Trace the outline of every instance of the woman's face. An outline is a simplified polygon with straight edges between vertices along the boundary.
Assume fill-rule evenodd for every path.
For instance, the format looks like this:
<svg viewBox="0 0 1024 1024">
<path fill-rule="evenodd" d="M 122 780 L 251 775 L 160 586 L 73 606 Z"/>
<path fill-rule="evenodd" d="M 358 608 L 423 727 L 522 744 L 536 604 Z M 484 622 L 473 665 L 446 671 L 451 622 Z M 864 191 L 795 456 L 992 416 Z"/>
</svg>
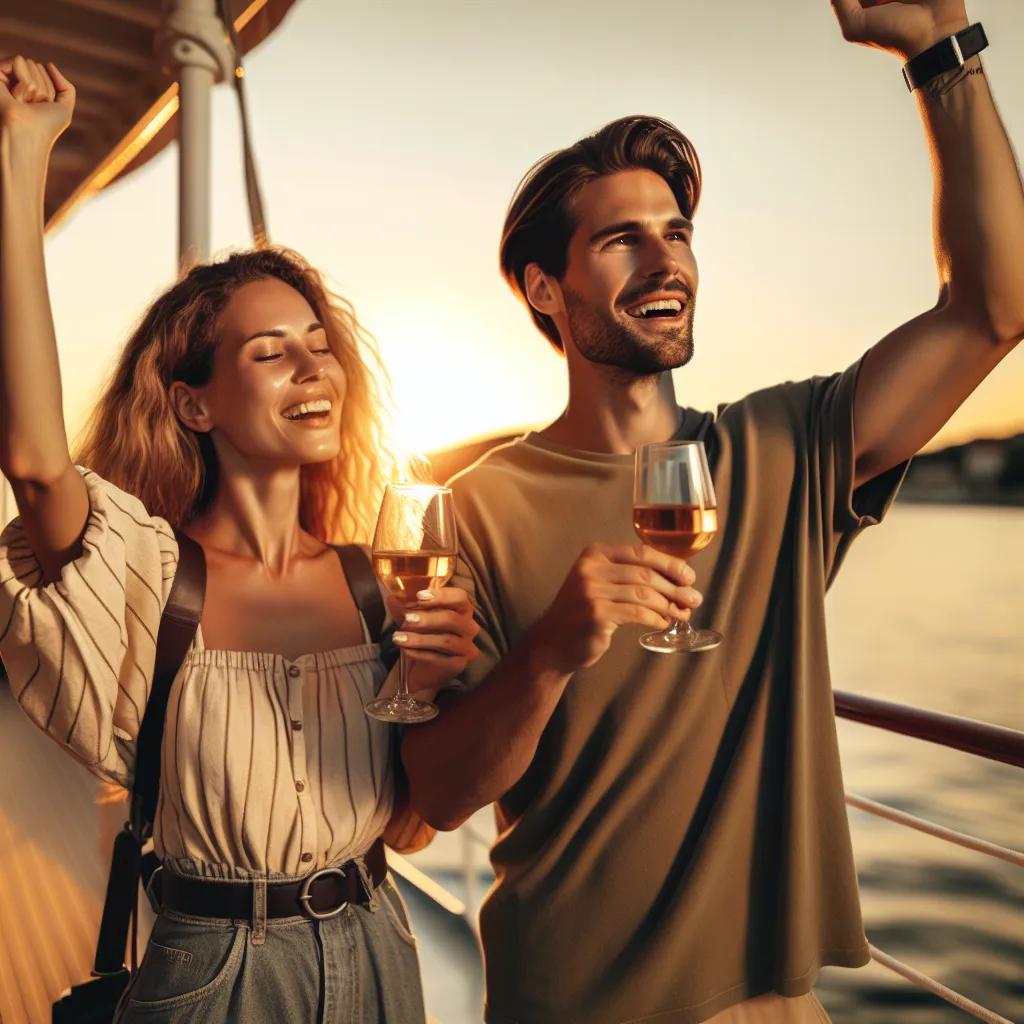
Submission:
<svg viewBox="0 0 1024 1024">
<path fill-rule="evenodd" d="M 327 336 L 312 307 L 300 293 L 277 278 L 269 278 L 245 285 L 232 295 L 219 320 L 219 342 L 210 384 L 191 390 L 201 415 L 194 415 L 196 429 L 210 429 L 221 460 L 230 459 L 233 450 L 247 461 L 280 467 L 327 461 L 337 456 L 340 449 L 340 418 L 347 380 L 341 365 L 328 347 Z"/>
</svg>

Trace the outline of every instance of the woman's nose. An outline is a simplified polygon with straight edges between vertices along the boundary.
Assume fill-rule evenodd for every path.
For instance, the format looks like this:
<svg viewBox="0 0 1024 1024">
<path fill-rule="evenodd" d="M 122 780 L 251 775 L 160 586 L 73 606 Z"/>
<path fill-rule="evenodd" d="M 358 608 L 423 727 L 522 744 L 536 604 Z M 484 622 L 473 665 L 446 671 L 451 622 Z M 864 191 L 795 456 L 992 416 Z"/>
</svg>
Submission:
<svg viewBox="0 0 1024 1024">
<path fill-rule="evenodd" d="M 318 366 L 300 368 L 300 383 L 304 383 L 310 381 L 323 379 L 325 376 L 325 368 L 322 365 Z"/>
</svg>

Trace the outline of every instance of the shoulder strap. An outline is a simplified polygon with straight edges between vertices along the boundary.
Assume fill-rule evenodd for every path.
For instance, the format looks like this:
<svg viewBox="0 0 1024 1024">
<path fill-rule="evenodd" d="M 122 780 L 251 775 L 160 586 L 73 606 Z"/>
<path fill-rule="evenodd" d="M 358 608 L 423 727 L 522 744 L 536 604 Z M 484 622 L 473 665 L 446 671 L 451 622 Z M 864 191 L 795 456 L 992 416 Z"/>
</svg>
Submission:
<svg viewBox="0 0 1024 1024">
<path fill-rule="evenodd" d="M 206 565 L 203 549 L 198 543 L 179 531 L 174 530 L 179 547 L 179 560 L 169 597 L 161 618 L 158 632 L 153 683 L 138 735 L 133 793 L 134 802 L 141 816 L 141 822 L 150 825 L 154 822 L 159 792 L 161 756 L 165 716 L 171 686 L 194 638 L 202 615 L 206 585 Z"/>
<path fill-rule="evenodd" d="M 365 552 L 358 544 L 331 545 L 337 554 L 354 600 L 365 620 L 373 642 L 379 644 L 386 615 L 386 610 L 371 563 Z"/>
<path fill-rule="evenodd" d="M 155 859 L 153 854 L 141 855 L 142 845 L 154 822 L 159 792 L 162 740 L 167 703 L 172 683 L 194 637 L 201 618 L 206 586 L 206 565 L 203 550 L 197 542 L 175 530 L 179 548 L 179 560 L 169 597 L 161 618 L 158 632 L 153 683 L 138 734 L 130 825 L 116 837 L 97 944 L 93 973 L 99 976 L 116 975 L 124 971 L 124 954 L 135 912 L 139 877 L 147 857 Z M 133 928 L 133 967 L 135 941 Z"/>
</svg>

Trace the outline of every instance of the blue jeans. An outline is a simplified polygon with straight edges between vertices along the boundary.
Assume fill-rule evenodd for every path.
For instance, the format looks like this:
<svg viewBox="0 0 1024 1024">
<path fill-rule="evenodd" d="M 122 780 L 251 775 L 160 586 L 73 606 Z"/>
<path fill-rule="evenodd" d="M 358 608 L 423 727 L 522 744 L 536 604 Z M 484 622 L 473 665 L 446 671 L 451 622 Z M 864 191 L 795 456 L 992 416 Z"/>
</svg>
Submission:
<svg viewBox="0 0 1024 1024">
<path fill-rule="evenodd" d="M 249 921 L 191 918 L 166 910 L 157 917 L 144 957 L 116 1013 L 113 1024 L 220 1024 L 224 1022 L 260 1024 L 425 1024 L 425 1013 L 416 944 L 401 897 L 388 878 L 376 891 L 380 902 L 376 910 L 350 905 L 336 917 L 315 922 L 303 916 L 268 921 L 263 943 L 252 943 Z"/>
</svg>

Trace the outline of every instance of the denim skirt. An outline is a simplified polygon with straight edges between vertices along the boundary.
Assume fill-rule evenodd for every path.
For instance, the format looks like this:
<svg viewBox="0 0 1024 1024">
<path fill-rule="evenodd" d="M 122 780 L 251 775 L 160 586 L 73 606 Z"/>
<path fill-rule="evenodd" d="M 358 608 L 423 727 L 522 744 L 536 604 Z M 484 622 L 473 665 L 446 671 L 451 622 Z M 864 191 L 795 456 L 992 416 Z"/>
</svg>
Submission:
<svg viewBox="0 0 1024 1024">
<path fill-rule="evenodd" d="M 219 1024 L 225 1022 L 260 1024 L 425 1024 L 425 1013 L 416 945 L 405 906 L 389 878 L 379 886 L 374 909 L 350 904 L 336 917 L 320 921 L 301 916 L 266 921 L 266 939 L 254 944 L 250 921 L 188 917 L 166 909 L 157 916 L 144 957 L 118 1008 L 113 1024 Z"/>
</svg>

